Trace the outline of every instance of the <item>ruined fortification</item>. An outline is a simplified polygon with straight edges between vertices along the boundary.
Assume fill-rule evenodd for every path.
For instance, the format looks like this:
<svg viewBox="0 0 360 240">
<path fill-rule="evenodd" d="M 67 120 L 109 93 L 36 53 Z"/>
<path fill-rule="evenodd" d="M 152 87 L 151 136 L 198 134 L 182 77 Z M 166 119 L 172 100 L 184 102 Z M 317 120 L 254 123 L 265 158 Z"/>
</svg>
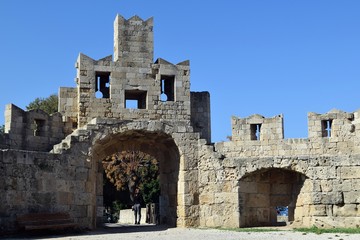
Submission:
<svg viewBox="0 0 360 240">
<path fill-rule="evenodd" d="M 119 151 L 136 148 L 157 158 L 160 164 L 160 222 L 171 226 L 236 227 L 278 225 L 276 207 L 288 206 L 288 221 L 294 225 L 328 227 L 337 226 L 356 227 L 360 225 L 360 129 L 360 112 L 349 113 L 333 110 L 325 114 L 308 113 L 308 139 L 284 139 L 283 116 L 279 115 L 272 118 L 255 115 L 245 118 L 232 117 L 232 141 L 211 143 L 210 112 L 210 96 L 208 92 L 190 92 L 190 61 L 174 64 L 162 59 L 153 60 L 153 18 L 145 21 L 136 16 L 127 20 L 117 15 L 114 24 L 114 54 L 97 61 L 81 53 L 76 62 L 76 87 L 60 88 L 58 112 L 50 116 L 40 110 L 25 111 L 11 104 L 6 106 L 5 117 L 5 134 L 0 134 L 0 231 L 16 229 L 16 217 L 28 212 L 68 212 L 81 227 L 92 229 L 102 224 L 103 208 L 103 170 L 101 162 L 106 156 Z"/>
</svg>

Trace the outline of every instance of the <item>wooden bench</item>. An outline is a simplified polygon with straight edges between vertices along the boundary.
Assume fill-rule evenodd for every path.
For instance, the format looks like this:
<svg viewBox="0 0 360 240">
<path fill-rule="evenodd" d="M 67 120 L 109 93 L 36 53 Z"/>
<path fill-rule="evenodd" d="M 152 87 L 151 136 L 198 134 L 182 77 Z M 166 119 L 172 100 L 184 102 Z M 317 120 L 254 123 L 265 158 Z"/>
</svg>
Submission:
<svg viewBox="0 0 360 240">
<path fill-rule="evenodd" d="M 17 217 L 17 222 L 19 226 L 23 229 L 28 230 L 53 229 L 75 228 L 78 225 L 74 223 L 74 221 L 69 217 L 71 216 L 67 213 L 30 213 Z"/>
</svg>

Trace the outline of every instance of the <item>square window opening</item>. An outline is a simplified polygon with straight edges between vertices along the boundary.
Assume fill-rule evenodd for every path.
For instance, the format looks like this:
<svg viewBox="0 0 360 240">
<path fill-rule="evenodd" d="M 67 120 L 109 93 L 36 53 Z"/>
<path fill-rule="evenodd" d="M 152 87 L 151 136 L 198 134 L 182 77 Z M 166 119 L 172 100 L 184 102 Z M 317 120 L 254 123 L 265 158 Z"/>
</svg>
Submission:
<svg viewBox="0 0 360 240">
<path fill-rule="evenodd" d="M 286 225 L 286 221 L 287 223 L 289 219 L 289 213 L 288 215 L 289 209 L 288 211 L 288 206 L 277 206 L 275 207 L 277 214 L 277 223 L 284 223 L 284 225 Z"/>
<path fill-rule="evenodd" d="M 45 136 L 45 120 L 41 119 L 34 119 L 34 136 Z"/>
<path fill-rule="evenodd" d="M 138 100 L 136 100 L 126 99 L 125 104 L 125 108 L 132 109 L 138 109 L 138 104 L 139 106 Z"/>
<path fill-rule="evenodd" d="M 110 98 L 110 72 L 96 72 L 95 77 L 96 75 L 95 82 L 95 94 L 96 98 Z"/>
<path fill-rule="evenodd" d="M 147 93 L 146 91 L 134 90 L 128 90 L 126 91 L 125 92 L 125 108 L 130 109 L 146 109 L 146 101 Z"/>
<path fill-rule="evenodd" d="M 260 140 L 261 128 L 261 124 L 251 124 L 250 126 L 251 134 L 250 132 L 251 136 L 251 140 Z"/>
<path fill-rule="evenodd" d="M 161 91 L 160 100 L 164 102 L 169 101 L 174 101 L 175 99 L 175 76 L 173 75 L 161 75 Z"/>
<path fill-rule="evenodd" d="M 77 121 L 73 121 L 72 124 L 72 128 L 73 130 L 77 129 L 78 125 Z"/>
</svg>

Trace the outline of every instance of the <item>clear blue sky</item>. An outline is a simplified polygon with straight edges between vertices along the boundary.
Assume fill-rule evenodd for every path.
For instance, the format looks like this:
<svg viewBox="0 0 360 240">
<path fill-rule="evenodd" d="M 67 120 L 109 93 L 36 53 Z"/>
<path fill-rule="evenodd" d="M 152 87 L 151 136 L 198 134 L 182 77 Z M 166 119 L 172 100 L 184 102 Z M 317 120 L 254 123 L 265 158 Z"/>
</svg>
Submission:
<svg viewBox="0 0 360 240">
<path fill-rule="evenodd" d="M 119 14 L 127 18 L 137 15 L 144 19 L 154 16 L 154 35 L 155 47 L 154 60 L 160 57 L 174 63 L 190 59 L 191 67 L 191 91 L 209 91 L 211 95 L 212 141 L 226 140 L 226 136 L 231 135 L 231 116 L 246 117 L 257 113 L 269 118 L 284 113 L 285 138 L 307 138 L 307 112 L 325 113 L 334 108 L 353 113 L 360 108 L 360 1 L 356 0 L 211 0 L 204 1 L 196 0 L 169 1 L 161 0 L 63 0 L 59 1 L 39 0 L 1 0 L 0 5 L 0 124 L 4 123 L 4 108 L 9 102 L 23 108 L 36 97 L 46 97 L 53 93 L 57 93 L 59 86 L 74 87 L 75 70 L 74 66 L 77 56 L 81 52 L 95 59 L 105 57 L 113 53 L 113 23 L 115 16 Z"/>
</svg>

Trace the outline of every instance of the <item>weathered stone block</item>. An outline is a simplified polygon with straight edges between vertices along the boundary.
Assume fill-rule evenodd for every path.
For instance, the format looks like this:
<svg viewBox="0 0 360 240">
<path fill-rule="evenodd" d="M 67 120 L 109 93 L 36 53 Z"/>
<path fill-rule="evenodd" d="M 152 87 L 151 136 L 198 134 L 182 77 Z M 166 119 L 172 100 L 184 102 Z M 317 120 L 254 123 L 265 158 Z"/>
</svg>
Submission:
<svg viewBox="0 0 360 240">
<path fill-rule="evenodd" d="M 208 193 L 204 194 L 200 194 L 199 197 L 199 202 L 200 200 L 199 204 L 202 205 L 207 204 L 211 204 L 215 202 L 215 197 L 214 193 Z"/>
<path fill-rule="evenodd" d="M 257 193 L 258 191 L 258 186 L 257 182 L 241 182 L 239 188 L 239 192 L 244 193 Z"/>
<path fill-rule="evenodd" d="M 88 207 L 85 205 L 72 205 L 71 208 L 72 213 L 73 211 L 74 216 L 76 216 L 78 218 L 83 218 L 88 216 Z"/>
<path fill-rule="evenodd" d="M 248 196 L 246 204 L 246 206 L 251 207 L 269 207 L 270 205 L 270 200 L 268 195 L 264 194 L 250 194 L 246 195 Z"/>
<path fill-rule="evenodd" d="M 57 195 L 56 200 L 59 204 L 65 205 L 69 205 L 73 202 L 74 198 L 74 194 L 72 193 L 66 192 L 62 192 L 58 191 L 56 195 Z"/>
<path fill-rule="evenodd" d="M 271 185 L 271 194 L 282 194 L 286 193 L 291 192 L 292 188 L 292 184 L 275 184 Z"/>
<path fill-rule="evenodd" d="M 312 202 L 315 204 L 329 204 L 342 205 L 344 202 L 344 194 L 341 192 L 330 192 L 326 193 L 318 192 L 314 192 L 312 195 Z"/>
<path fill-rule="evenodd" d="M 346 204 L 342 206 L 338 206 L 334 205 L 333 208 L 333 216 L 336 217 L 360 217 L 360 211 L 357 204 Z"/>
<path fill-rule="evenodd" d="M 326 205 L 310 205 L 309 214 L 311 216 L 327 216 L 326 209 Z"/>
<path fill-rule="evenodd" d="M 359 179 L 360 177 L 360 166 L 356 166 L 348 167 L 345 166 L 340 168 L 340 177 L 343 179 Z"/>
<path fill-rule="evenodd" d="M 353 191 L 351 192 L 344 192 L 344 202 L 345 204 L 350 203 L 355 203 L 360 204 L 360 192 L 358 191 Z"/>
</svg>

